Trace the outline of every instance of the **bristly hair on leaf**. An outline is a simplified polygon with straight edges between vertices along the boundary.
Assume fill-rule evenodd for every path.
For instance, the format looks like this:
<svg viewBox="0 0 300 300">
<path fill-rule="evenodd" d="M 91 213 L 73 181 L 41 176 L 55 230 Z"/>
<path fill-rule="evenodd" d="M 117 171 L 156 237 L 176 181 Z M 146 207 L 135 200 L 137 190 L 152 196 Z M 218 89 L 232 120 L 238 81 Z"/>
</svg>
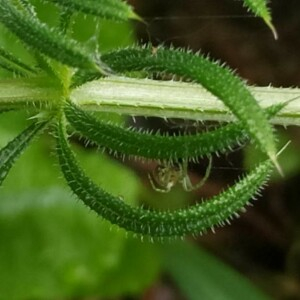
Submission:
<svg viewBox="0 0 300 300">
<path fill-rule="evenodd" d="M 197 55 L 180 49 L 169 49 L 161 47 L 157 48 L 154 54 L 151 45 L 143 48 L 135 47 L 113 51 L 102 56 L 102 60 L 116 72 L 122 73 L 132 71 L 164 72 L 181 76 L 194 81 L 200 84 L 223 102 L 240 121 L 253 139 L 257 142 L 263 152 L 265 152 L 276 165 L 276 148 L 273 130 L 264 113 L 253 96 L 246 87 L 242 80 L 231 71 L 228 67 L 222 66 L 215 62 L 201 55 Z"/>
<path fill-rule="evenodd" d="M 29 144 L 34 137 L 44 129 L 48 122 L 35 122 L 27 128 L 14 139 L 10 142 L 3 148 L 0 151 L 0 186 L 10 170 L 18 158 Z"/>
<path fill-rule="evenodd" d="M 130 19 L 142 20 L 132 9 L 132 7 L 125 2 L 121 0 L 45 0 L 49 2 L 52 2 L 61 7 L 71 11 L 81 12 L 87 14 L 89 14 L 105 19 L 117 21 L 126 21 Z"/>
<path fill-rule="evenodd" d="M 267 25 L 271 30 L 276 41 L 278 39 L 278 35 L 276 30 L 273 24 L 272 25 L 272 20 L 270 12 L 267 5 L 268 4 L 268 0 L 242 0 L 244 1 L 244 5 L 250 9 L 255 15 L 261 17 Z"/>
<path fill-rule="evenodd" d="M 272 165 L 269 160 L 262 163 L 232 187 L 212 199 L 202 202 L 188 208 L 170 212 L 150 210 L 139 207 L 132 207 L 122 201 L 119 197 L 113 196 L 94 184 L 84 173 L 77 163 L 75 157 L 70 148 L 67 141 L 64 123 L 61 121 L 57 128 L 57 152 L 62 172 L 71 190 L 90 208 L 105 219 L 116 225 L 139 235 L 162 238 L 169 237 L 180 237 L 189 234 L 199 234 L 204 233 L 209 229 L 222 224 L 240 213 L 248 203 L 251 198 L 255 196 L 265 183 L 272 169 Z"/>
<path fill-rule="evenodd" d="M 129 128 L 125 128 L 114 124 L 101 121 L 95 118 L 90 114 L 82 110 L 71 103 L 66 103 L 64 111 L 69 122 L 76 131 L 89 140 L 96 144 L 101 148 L 110 150 L 114 152 L 119 153 L 123 156 L 154 160 L 176 162 L 181 160 L 196 161 L 200 158 L 208 156 L 215 153 L 222 153 L 227 152 L 235 147 L 244 143 L 249 140 L 249 136 L 241 123 L 242 122 L 233 123 L 223 126 L 211 131 L 198 133 L 193 135 L 187 134 L 172 136 L 166 134 L 162 135 L 160 133 L 152 134 L 148 132 Z M 285 105 L 281 104 L 266 108 L 266 114 L 268 119 L 274 117 Z"/>
<path fill-rule="evenodd" d="M 62 63 L 70 66 L 85 69 L 89 69 L 100 70 L 90 53 L 77 43 L 76 41 L 66 37 L 59 32 L 49 28 L 46 24 L 42 23 L 36 18 L 18 10 L 14 5 L 4 0 L 0 0 L 0 22 L 2 23 L 13 33 L 29 47 Z"/>
<path fill-rule="evenodd" d="M 272 170 L 272 163 L 277 164 L 276 145 L 272 127 L 268 121 L 284 107 L 285 103 L 271 106 L 263 110 L 242 80 L 228 67 L 210 59 L 206 56 L 181 49 L 158 47 L 154 49 L 151 45 L 131 47 L 113 51 L 101 55 L 90 50 L 72 37 L 71 33 L 73 17 L 78 13 L 119 22 L 131 19 L 143 21 L 124 0 L 41 0 L 58 7 L 59 21 L 56 27 L 51 27 L 40 20 L 30 0 L 0 0 L 0 22 L 24 44 L 36 60 L 36 66 L 30 66 L 20 60 L 4 48 L 0 47 L 0 67 L 19 77 L 3 83 L 4 88 L 0 113 L 10 109 L 25 108 L 28 101 L 35 116 L 31 118 L 40 120 L 31 125 L 0 150 L 0 186 L 18 158 L 37 134 L 41 132 L 52 119 L 55 123 L 56 148 L 59 164 L 67 184 L 83 203 L 103 218 L 132 233 L 162 239 L 170 237 L 182 237 L 188 234 L 197 235 L 223 224 L 238 215 L 263 186 Z M 164 163 L 185 163 L 184 171 L 188 172 L 187 167 L 188 161 L 196 161 L 202 157 L 227 152 L 234 147 L 249 141 L 257 144 L 261 150 L 268 155 L 270 159 L 262 162 L 232 186 L 216 196 L 188 207 L 172 211 L 161 211 L 139 207 L 132 207 L 95 184 L 84 172 L 78 163 L 67 138 L 67 129 L 73 130 L 100 147 L 124 156 L 138 157 L 144 160 L 149 159 Z M 126 76 L 129 72 L 153 75 L 163 73 L 174 75 L 201 85 L 225 104 L 236 118 L 235 122 L 208 132 L 193 134 L 183 133 L 177 136 L 150 133 L 120 126 L 97 119 L 72 103 L 72 90 L 87 81 L 119 73 Z M 266 0 L 243 0 L 244 4 L 255 14 L 263 18 L 276 35 L 267 6 Z M 181 102 L 179 106 L 186 110 L 185 104 Z M 173 105 L 173 112 L 178 112 Z M 161 107 L 156 110 L 164 111 Z"/>
</svg>

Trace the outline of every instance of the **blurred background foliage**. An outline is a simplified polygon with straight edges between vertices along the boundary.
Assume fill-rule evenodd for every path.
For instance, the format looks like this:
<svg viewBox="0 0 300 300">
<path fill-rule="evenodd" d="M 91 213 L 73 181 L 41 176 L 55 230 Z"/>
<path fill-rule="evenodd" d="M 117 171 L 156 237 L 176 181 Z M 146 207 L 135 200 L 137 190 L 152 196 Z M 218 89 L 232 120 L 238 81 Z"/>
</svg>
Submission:
<svg viewBox="0 0 300 300">
<path fill-rule="evenodd" d="M 54 139 L 46 133 L 31 145 L 12 170 L 0 191 L 0 299 L 101 299 L 186 300 L 265 299 L 300 299 L 300 269 L 299 208 L 300 181 L 299 129 L 291 127 L 287 129 L 279 128 L 279 142 L 283 145 L 288 140 L 292 140 L 292 144 L 280 159 L 286 174 L 284 179 L 275 176 L 259 201 L 230 226 L 218 229 L 216 234 L 210 232 L 205 236 L 180 242 L 154 243 L 133 237 L 101 220 L 73 197 L 60 177 L 54 154 Z M 280 41 L 274 42 L 271 34 L 261 20 L 247 16 L 239 1 L 227 0 L 150 1 L 132 0 L 132 4 L 138 13 L 145 18 L 147 24 L 100 22 L 77 15 L 73 36 L 92 49 L 102 52 L 140 42 L 190 47 L 194 50 L 199 49 L 225 61 L 252 84 L 263 85 L 288 86 L 299 85 L 300 72 L 299 1 L 273 0 L 271 6 Z M 238 176 L 260 159 L 254 147 L 248 147 L 221 158 L 215 158 L 211 178 L 204 188 L 194 193 L 183 192 L 180 186 L 165 196 L 152 191 L 146 176 L 155 166 L 127 160 L 122 162 L 96 151 L 91 147 L 84 149 L 83 142 L 73 136 L 74 147 L 81 162 L 95 181 L 117 196 L 121 195 L 134 206 L 140 203 L 158 208 L 170 209 L 195 202 L 201 197 L 210 197 L 233 182 Z M 28 124 L 30 115 L 26 112 L 10 112 L 0 115 L 0 146 L 2 147 Z M 26 49 L 0 26 L 0 44 L 28 62 L 32 60 Z M 53 5 L 35 0 L 40 18 L 52 26 L 57 23 L 57 12 Z M 160 120 L 136 118 L 136 125 L 171 131 L 177 130 Z M 206 161 L 197 165 L 190 165 L 192 181 L 197 181 L 204 174 Z M 120 116 L 104 116 L 124 121 Z M 0 75 L 3 78 L 9 75 L 2 71 Z"/>
</svg>

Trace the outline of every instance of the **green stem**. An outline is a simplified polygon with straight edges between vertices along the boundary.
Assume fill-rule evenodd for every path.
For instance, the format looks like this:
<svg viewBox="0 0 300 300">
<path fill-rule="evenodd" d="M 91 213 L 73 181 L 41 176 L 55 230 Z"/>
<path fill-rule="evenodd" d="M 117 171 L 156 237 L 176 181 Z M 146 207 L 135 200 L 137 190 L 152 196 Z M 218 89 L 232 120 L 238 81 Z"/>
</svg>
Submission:
<svg viewBox="0 0 300 300">
<path fill-rule="evenodd" d="M 46 78 L 16 78 L 12 79 L 4 79 L 0 80 L 0 109 L 14 108 L 18 108 L 42 106 L 42 107 L 46 106 L 48 107 L 52 105 L 61 98 L 61 88 Z"/>
<path fill-rule="evenodd" d="M 222 102 L 217 99 L 199 85 L 195 84 L 171 81 L 157 81 L 146 79 L 135 79 L 120 77 L 108 77 L 97 81 L 90 82 L 74 90 L 71 94 L 71 101 L 86 110 L 97 110 L 135 115 L 152 116 L 172 118 L 183 118 L 205 120 L 232 121 L 234 117 L 229 114 L 227 109 Z M 299 96 L 299 98 L 292 101 L 271 121 L 274 123 L 284 125 L 300 125 L 300 89 L 264 87 L 249 87 L 262 107 L 266 107 L 293 99 Z"/>
<path fill-rule="evenodd" d="M 108 77 L 85 84 L 71 92 L 70 100 L 85 110 L 98 110 L 133 115 L 165 117 L 170 118 L 182 118 L 208 120 L 228 121 L 232 121 L 233 117 L 222 103 L 200 86 L 196 84 L 170 81 L 157 81 L 146 79 L 136 79 L 120 77 Z M 59 88 L 45 79 L 28 79 L 18 79 L 0 80 L 0 109 L 13 107 L 36 106 L 37 104 L 43 106 L 48 106 L 61 99 L 61 92 Z M 300 88 L 248 87 L 262 107 L 266 107 L 296 98 L 285 107 L 272 122 L 276 124 L 287 125 L 295 125 L 300 126 Z"/>
</svg>

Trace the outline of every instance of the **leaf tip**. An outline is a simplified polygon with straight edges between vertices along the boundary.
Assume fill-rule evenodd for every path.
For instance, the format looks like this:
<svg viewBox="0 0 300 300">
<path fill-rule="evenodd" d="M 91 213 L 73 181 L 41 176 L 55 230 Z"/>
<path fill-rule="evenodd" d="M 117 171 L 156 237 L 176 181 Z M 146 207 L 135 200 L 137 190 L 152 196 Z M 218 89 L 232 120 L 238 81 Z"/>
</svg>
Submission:
<svg viewBox="0 0 300 300">
<path fill-rule="evenodd" d="M 288 141 L 280 150 L 276 155 L 269 155 L 270 158 L 273 164 L 277 170 L 279 174 L 283 177 L 284 177 L 284 173 L 279 163 L 277 157 L 278 159 L 278 156 L 282 154 L 287 147 L 288 147 L 291 142 L 292 141 Z"/>
<path fill-rule="evenodd" d="M 139 21 L 143 23 L 145 23 L 144 19 L 137 14 L 133 11 L 131 11 L 129 16 L 127 16 L 131 19 Z"/>
<path fill-rule="evenodd" d="M 267 25 L 270 29 L 272 33 L 275 40 L 278 40 L 278 34 L 276 29 L 270 20 L 269 20 L 265 18 L 264 20 Z"/>
<path fill-rule="evenodd" d="M 276 155 L 272 155 L 271 157 L 270 155 L 270 158 L 273 164 L 277 170 L 281 177 L 284 177 L 284 174 L 282 169 L 279 163 Z"/>
</svg>

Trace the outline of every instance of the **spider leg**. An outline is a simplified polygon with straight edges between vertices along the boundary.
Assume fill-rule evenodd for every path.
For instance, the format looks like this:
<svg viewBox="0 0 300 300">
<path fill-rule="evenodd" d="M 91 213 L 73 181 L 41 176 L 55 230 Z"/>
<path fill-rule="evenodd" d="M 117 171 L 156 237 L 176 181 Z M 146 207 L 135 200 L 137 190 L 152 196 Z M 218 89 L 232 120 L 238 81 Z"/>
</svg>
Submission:
<svg viewBox="0 0 300 300">
<path fill-rule="evenodd" d="M 193 185 L 191 182 L 187 172 L 187 162 L 183 164 L 183 171 L 184 176 L 182 180 L 182 185 L 184 190 L 187 191 L 192 191 L 198 189 L 199 189 L 204 185 L 208 178 L 211 172 L 212 164 L 212 156 L 209 156 L 209 162 L 205 172 L 205 174 L 201 181 L 196 184 Z"/>
<path fill-rule="evenodd" d="M 193 185 L 192 184 L 188 175 L 188 163 L 185 159 L 180 166 L 182 174 L 182 177 L 180 181 L 184 190 L 186 191 L 190 191 L 191 189 L 189 188 Z"/>
<path fill-rule="evenodd" d="M 148 173 L 148 178 L 153 189 L 158 192 L 162 193 L 166 193 L 170 192 L 172 186 L 169 186 L 169 185 L 165 188 L 164 189 L 157 186 L 157 184 L 156 184 L 154 179 L 153 179 L 152 175 Z"/>
</svg>

